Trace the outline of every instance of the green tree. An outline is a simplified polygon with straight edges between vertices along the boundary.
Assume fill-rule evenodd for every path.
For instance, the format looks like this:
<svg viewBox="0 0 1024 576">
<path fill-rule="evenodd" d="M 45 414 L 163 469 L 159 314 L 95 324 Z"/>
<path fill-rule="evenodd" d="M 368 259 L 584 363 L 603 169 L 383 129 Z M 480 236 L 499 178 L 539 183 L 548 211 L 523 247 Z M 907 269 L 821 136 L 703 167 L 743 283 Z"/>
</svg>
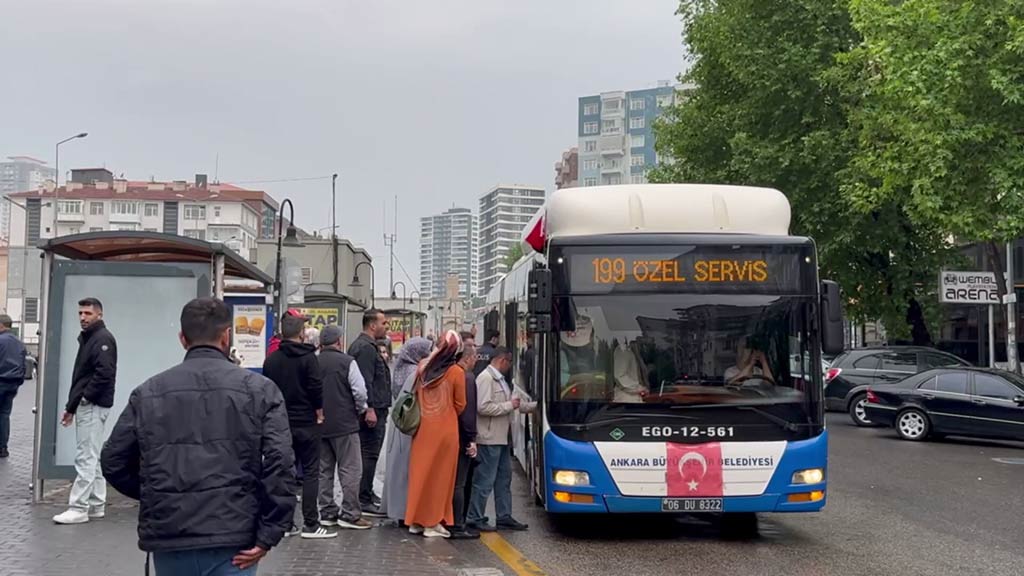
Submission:
<svg viewBox="0 0 1024 576">
<path fill-rule="evenodd" d="M 912 224 L 937 228 L 945 236 L 984 243 L 991 266 L 1001 275 L 1003 268 L 999 244 L 1024 234 L 1024 3 L 1003 1 L 981 2 L 942 0 L 852 0 L 851 9 L 854 25 L 865 37 L 859 48 L 841 57 L 839 64 L 861 81 L 846 84 L 848 91 L 857 93 L 864 104 L 850 111 L 851 122 L 860 133 L 859 145 L 846 176 L 844 192 L 862 211 L 901 201 Z"/>
<path fill-rule="evenodd" d="M 522 246 L 520 242 L 514 242 L 511 246 L 506 254 L 505 259 L 506 270 L 510 270 L 518 260 L 522 258 L 523 254 Z"/>
<path fill-rule="evenodd" d="M 651 181 L 721 183 L 771 186 L 786 193 L 793 207 L 793 233 L 815 237 L 824 276 L 841 282 L 848 299 L 847 313 L 857 319 L 881 318 L 893 336 L 929 342 L 928 319 L 935 316 L 934 284 L 939 268 L 951 255 L 936 227 L 911 221 L 898 197 L 875 205 L 853 202 L 840 185 L 858 144 L 859 134 L 849 124 L 849 111 L 859 105 L 859 96 L 845 84 L 858 78 L 855 69 L 837 67 L 836 56 L 852 52 L 863 40 L 852 24 L 847 3 L 839 0 L 682 0 L 679 10 L 692 66 L 680 79 L 697 86 L 655 126 L 659 156 L 670 159 L 653 170 Z"/>
</svg>

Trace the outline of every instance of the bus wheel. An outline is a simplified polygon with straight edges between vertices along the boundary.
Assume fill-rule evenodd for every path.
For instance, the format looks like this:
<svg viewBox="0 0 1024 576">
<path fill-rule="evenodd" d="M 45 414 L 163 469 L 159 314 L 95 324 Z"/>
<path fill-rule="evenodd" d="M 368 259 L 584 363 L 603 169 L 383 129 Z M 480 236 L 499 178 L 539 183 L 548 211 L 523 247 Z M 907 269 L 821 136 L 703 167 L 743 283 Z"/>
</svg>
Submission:
<svg viewBox="0 0 1024 576">
<path fill-rule="evenodd" d="M 736 540 L 743 540 L 756 538 L 759 534 L 758 527 L 758 519 L 756 513 L 723 513 L 721 520 L 721 533 L 724 538 Z"/>
</svg>

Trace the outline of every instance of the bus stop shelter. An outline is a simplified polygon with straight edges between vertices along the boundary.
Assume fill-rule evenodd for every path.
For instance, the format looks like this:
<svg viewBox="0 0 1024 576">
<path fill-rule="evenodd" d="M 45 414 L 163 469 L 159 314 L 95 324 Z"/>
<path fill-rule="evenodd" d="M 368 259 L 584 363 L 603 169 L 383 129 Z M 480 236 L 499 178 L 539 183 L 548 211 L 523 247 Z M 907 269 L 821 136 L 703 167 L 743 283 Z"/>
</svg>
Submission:
<svg viewBox="0 0 1024 576">
<path fill-rule="evenodd" d="M 197 297 L 212 296 L 224 299 L 226 278 L 259 282 L 266 290 L 274 280 L 225 245 L 161 233 L 116 231 L 86 233 L 45 240 L 38 245 L 43 254 L 39 351 L 40 358 L 37 387 L 33 463 L 33 500 L 41 498 L 44 480 L 74 478 L 75 428 L 62 428 L 59 423 L 70 388 L 80 329 L 77 314 L 77 302 L 84 297 L 97 297 L 104 305 L 104 320 L 119 344 L 115 399 L 107 425 L 108 435 L 133 389 L 152 376 L 180 362 L 184 353 L 178 338 L 180 313 L 184 304 Z M 236 324 L 240 309 L 247 317 L 245 336 L 257 343 L 270 335 L 274 324 L 264 295 L 257 294 L 254 301 L 235 308 Z"/>
</svg>

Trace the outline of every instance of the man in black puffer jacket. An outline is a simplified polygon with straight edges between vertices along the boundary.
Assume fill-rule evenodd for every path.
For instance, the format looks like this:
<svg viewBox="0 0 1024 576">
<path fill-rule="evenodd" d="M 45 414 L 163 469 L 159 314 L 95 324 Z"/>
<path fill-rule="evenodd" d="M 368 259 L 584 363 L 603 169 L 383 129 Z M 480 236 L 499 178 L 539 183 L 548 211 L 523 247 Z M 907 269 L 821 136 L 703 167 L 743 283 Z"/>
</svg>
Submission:
<svg viewBox="0 0 1024 576">
<path fill-rule="evenodd" d="M 229 308 L 219 300 L 201 297 L 186 304 L 181 313 L 181 343 L 188 349 L 184 362 L 148 380 L 133 391 L 101 454 L 102 470 L 111 485 L 126 496 L 140 500 L 138 528 L 140 549 L 153 553 L 157 574 L 209 574 L 233 564 L 240 574 L 255 574 L 258 561 L 279 542 L 292 522 L 295 505 L 294 459 L 283 396 L 272 381 L 235 365 L 228 358 L 232 317 Z"/>
<path fill-rule="evenodd" d="M 301 532 L 302 538 L 333 538 L 338 534 L 320 526 L 317 503 L 319 482 L 320 446 L 324 417 L 323 408 L 323 380 L 314 345 L 303 343 L 305 318 L 286 315 L 282 318 L 281 329 L 282 341 L 279 348 L 264 361 L 263 374 L 277 384 L 284 397 L 292 435 L 293 449 L 302 469 L 302 512 L 304 523 Z M 294 535 L 300 531 L 291 528 L 286 535 Z"/>
</svg>

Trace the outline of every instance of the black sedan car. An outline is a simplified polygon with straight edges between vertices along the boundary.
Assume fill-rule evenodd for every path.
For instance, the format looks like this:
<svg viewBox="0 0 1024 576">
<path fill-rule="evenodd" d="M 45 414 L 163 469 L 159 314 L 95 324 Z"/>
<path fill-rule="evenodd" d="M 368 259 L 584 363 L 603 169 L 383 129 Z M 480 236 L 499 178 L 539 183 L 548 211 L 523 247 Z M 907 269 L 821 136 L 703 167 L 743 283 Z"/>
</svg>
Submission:
<svg viewBox="0 0 1024 576">
<path fill-rule="evenodd" d="M 825 405 L 827 410 L 847 411 L 855 425 L 868 426 L 873 425 L 864 410 L 867 387 L 894 383 L 929 369 L 944 367 L 969 366 L 968 362 L 956 356 L 932 348 L 913 346 L 892 346 L 885 347 L 861 348 L 847 351 L 832 362 L 825 376 Z"/>
<path fill-rule="evenodd" d="M 867 402 L 864 407 L 868 417 L 874 423 L 894 427 L 901 438 L 916 441 L 932 436 L 956 435 L 1015 440 L 1024 440 L 1024 378 L 1011 373 L 995 370 L 975 368 L 944 368 L 928 370 L 895 384 L 870 386 L 866 393 Z"/>
</svg>

